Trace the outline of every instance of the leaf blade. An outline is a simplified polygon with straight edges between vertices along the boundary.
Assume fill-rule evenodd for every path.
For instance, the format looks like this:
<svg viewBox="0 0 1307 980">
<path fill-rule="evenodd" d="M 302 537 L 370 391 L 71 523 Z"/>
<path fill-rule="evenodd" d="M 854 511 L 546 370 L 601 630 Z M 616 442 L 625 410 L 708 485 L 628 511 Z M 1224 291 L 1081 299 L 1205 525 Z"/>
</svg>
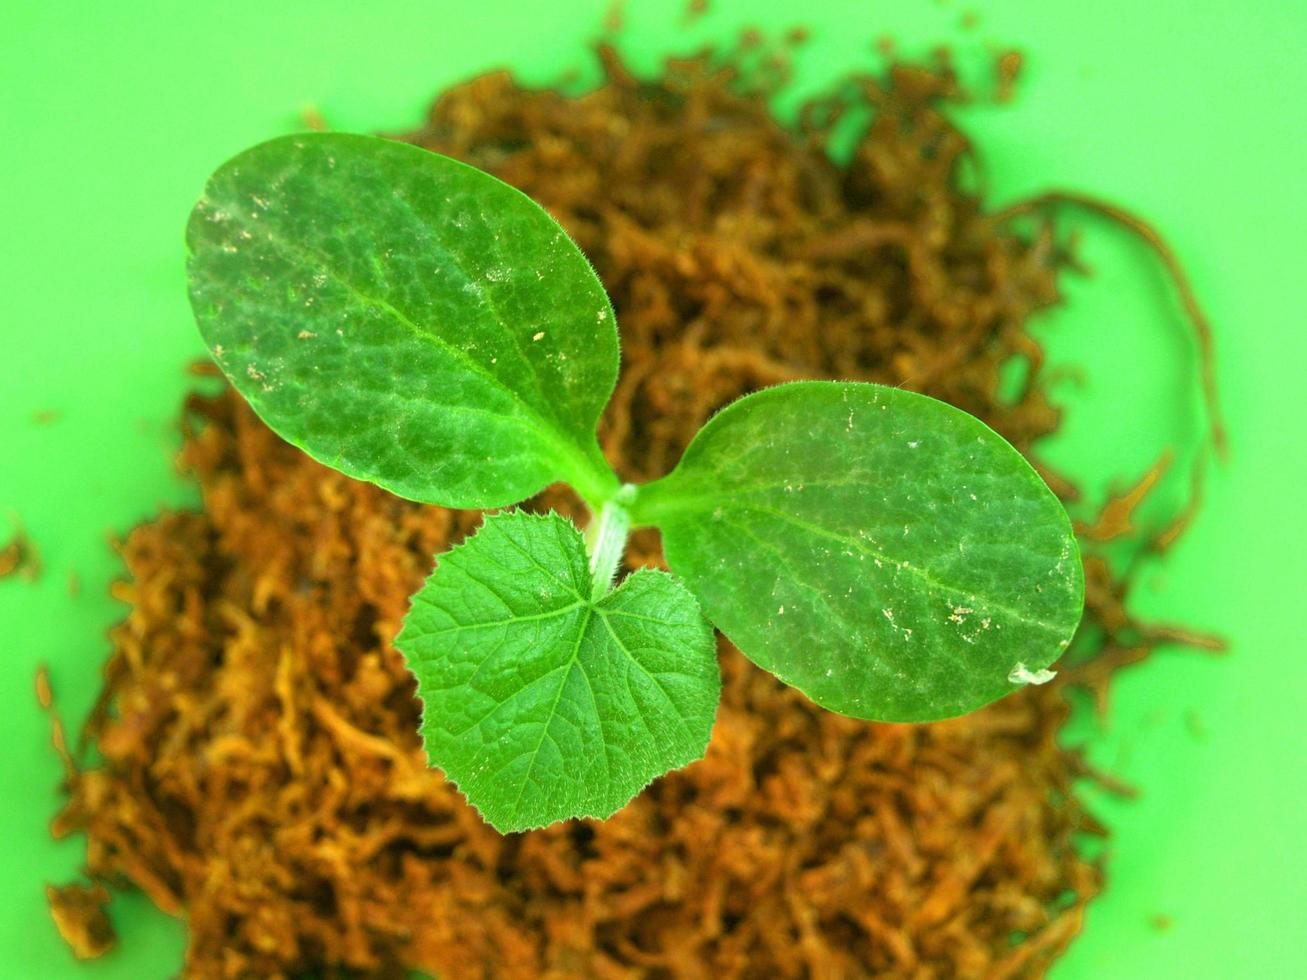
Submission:
<svg viewBox="0 0 1307 980">
<path fill-rule="evenodd" d="M 616 484 L 596 444 L 594 429 L 617 377 L 617 340 L 611 305 L 587 260 L 547 213 L 519 191 L 466 165 L 406 144 L 349 134 L 312 134 L 275 139 L 239 155 L 215 172 L 188 225 L 190 294 L 197 323 L 218 364 L 257 411 L 277 432 L 321 461 L 413 499 L 455 507 L 498 506 L 518 501 L 556 480 L 567 479 L 589 498 L 605 496 Z"/>
<path fill-rule="evenodd" d="M 858 383 L 800 382 L 763 390 L 725 408 L 700 431 L 671 475 L 643 489 L 633 508 L 634 521 L 659 525 L 669 566 L 698 596 L 708 617 L 753 661 L 831 710 L 876 721 L 925 721 L 965 713 L 1016 689 L 1009 677 L 1018 661 L 1036 671 L 1055 661 L 1073 634 L 1083 603 L 1083 575 L 1071 526 L 1061 505 L 1020 455 L 981 422 L 942 402 L 898 389 Z"/>
<path fill-rule="evenodd" d="M 590 575 L 582 538 L 573 526 L 559 517 L 509 512 L 490 516 L 476 536 L 444 556 L 416 599 L 397 642 L 415 673 L 425 708 L 421 732 L 430 758 L 500 832 L 524 830 L 576 816 L 608 817 L 658 775 L 703 757 L 721 691 L 712 633 L 691 594 L 665 573 L 641 570 L 596 602 L 590 599 Z"/>
</svg>

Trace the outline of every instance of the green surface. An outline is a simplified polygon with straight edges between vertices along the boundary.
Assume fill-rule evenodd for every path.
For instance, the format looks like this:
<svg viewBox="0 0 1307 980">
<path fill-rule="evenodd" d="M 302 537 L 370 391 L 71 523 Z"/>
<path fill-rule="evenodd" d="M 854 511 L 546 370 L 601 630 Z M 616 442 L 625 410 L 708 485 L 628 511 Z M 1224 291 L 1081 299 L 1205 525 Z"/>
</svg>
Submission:
<svg viewBox="0 0 1307 980">
<path fill-rule="evenodd" d="M 238 149 L 296 128 L 300 107 L 316 102 L 336 128 L 362 131 L 415 124 L 431 93 L 477 70 L 512 63 L 540 82 L 585 59 L 580 40 L 599 25 L 599 3 L 570 2 L 447 4 L 229 1 L 221 3 L 9 3 L 0 8 L 0 217 L 0 449 L 0 514 L 21 513 L 48 566 L 40 583 L 0 582 L 0 618 L 9 646 L 0 725 L 0 816 L 7 840 L 0 868 L 0 974 L 14 978 L 167 977 L 180 963 L 181 927 L 150 912 L 139 894 L 115 899 L 122 949 L 104 962 L 78 968 L 58 940 L 41 898 L 41 883 L 74 875 L 82 844 L 45 840 L 59 774 L 30 691 L 34 665 L 48 661 L 66 715 L 79 718 L 90 703 L 106 648 L 101 631 L 122 612 L 104 593 L 117 568 L 103 536 L 194 495 L 171 471 L 175 408 L 188 383 L 179 368 L 203 351 L 186 306 L 181 230 L 209 172 Z M 1235 655 L 1223 661 L 1167 651 L 1117 681 L 1111 718 L 1093 745 L 1094 760 L 1144 787 L 1138 802 L 1094 801 L 1114 829 L 1110 885 L 1055 978 L 1282 978 L 1307 974 L 1307 878 L 1301 870 L 1307 741 L 1297 587 L 1307 576 L 1300 517 L 1302 373 L 1307 347 L 1298 312 L 1307 199 L 1300 174 L 1307 136 L 1301 121 L 1307 86 L 1299 50 L 1307 7 L 1271 0 L 1241 2 L 976 2 L 983 22 L 964 44 L 979 50 L 988 39 L 1019 42 L 1029 53 L 1028 81 L 1014 107 L 972 109 L 968 119 L 1001 202 L 1054 185 L 1089 190 L 1128 203 L 1168 231 L 1216 325 L 1234 456 L 1213 475 L 1206 512 L 1166 566 L 1144 572 L 1136 606 L 1155 616 L 1220 630 L 1235 638 Z M 1194 353 L 1162 278 L 1142 249 L 1090 221 L 1085 253 L 1097 276 L 1071 285 L 1068 305 L 1043 327 L 1058 361 L 1083 366 L 1083 380 L 1058 389 L 1072 410 L 1049 459 L 1105 483 L 1136 478 L 1168 442 L 1191 443 L 1202 426 L 1191 381 Z M 802 5 L 815 38 L 801 57 L 805 81 L 814 83 L 866 58 L 868 38 L 892 32 L 913 52 L 959 34 L 960 5 L 846 1 Z M 633 9 L 628 44 L 647 66 L 676 33 L 680 7 L 648 2 Z M 691 36 L 721 36 L 748 20 L 781 28 L 800 19 L 781 4 L 725 2 Z M 74 600 L 64 588 L 69 571 L 81 574 L 83 594 Z M 52 409 L 63 417 L 38 427 L 32 413 Z"/>
<path fill-rule="evenodd" d="M 1079 554 L 1064 507 L 1020 454 L 981 421 L 937 399 L 882 385 L 809 381 L 780 385 L 741 398 L 714 416 L 694 438 L 674 471 L 637 496 L 635 520 L 659 524 L 667 562 L 700 599 L 709 618 L 747 657 L 826 708 L 859 718 L 903 722 L 951 718 L 994 701 L 1027 682 L 1014 674 L 1048 667 L 1067 646 L 1080 620 L 1085 586 Z"/>
<path fill-rule="evenodd" d="M 620 354 L 611 304 L 587 259 L 543 208 L 508 184 L 448 157 L 373 136 L 326 133 L 281 137 L 240 153 L 214 173 L 187 227 L 189 293 L 200 331 L 219 366 L 272 429 L 323 463 L 413 500 L 463 509 L 514 504 L 556 482 L 569 481 L 589 500 L 602 499 L 618 487 L 598 445 L 595 429 L 615 383 Z"/>
<path fill-rule="evenodd" d="M 510 511 L 490 515 L 472 539 L 444 555 L 415 601 L 396 642 L 416 676 L 424 707 L 422 732 L 429 760 L 448 775 L 488 822 L 504 833 L 540 827 L 576 816 L 609 817 L 658 776 L 704 757 L 720 697 L 721 683 L 713 632 L 687 588 L 665 571 L 641 570 L 597 596 L 584 540 L 570 519 Z"/>
</svg>

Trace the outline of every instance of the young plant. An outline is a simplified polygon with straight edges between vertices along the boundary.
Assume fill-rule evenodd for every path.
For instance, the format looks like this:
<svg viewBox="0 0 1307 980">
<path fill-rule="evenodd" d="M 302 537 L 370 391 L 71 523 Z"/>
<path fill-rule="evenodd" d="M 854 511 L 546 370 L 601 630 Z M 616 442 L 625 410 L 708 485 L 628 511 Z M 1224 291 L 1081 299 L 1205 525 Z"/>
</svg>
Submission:
<svg viewBox="0 0 1307 980">
<path fill-rule="evenodd" d="M 1020 454 L 979 420 L 930 397 L 873 384 L 817 381 L 779 385 L 744 397 L 712 417 L 670 474 L 647 485 L 623 484 L 603 458 L 595 428 L 615 383 L 620 356 L 613 308 L 588 261 L 555 221 L 521 192 L 467 165 L 408 145 L 365 136 L 317 134 L 276 139 L 237 156 L 214 174 L 188 225 L 190 296 L 201 334 L 227 377 L 273 430 L 323 463 L 409 499 L 454 508 L 503 508 L 560 481 L 574 488 L 593 514 L 584 534 L 563 517 L 507 510 L 487 516 L 477 534 L 439 558 L 395 641 L 419 682 L 426 752 L 492 825 L 507 833 L 578 816 L 608 817 L 653 779 L 704 755 L 721 691 L 712 625 L 754 662 L 828 709 L 865 720 L 929 721 L 964 713 L 1047 677 L 1080 620 L 1084 586 L 1076 542 L 1062 506 Z M 631 529 L 657 525 L 672 574 L 644 568 L 615 583 Z"/>
</svg>

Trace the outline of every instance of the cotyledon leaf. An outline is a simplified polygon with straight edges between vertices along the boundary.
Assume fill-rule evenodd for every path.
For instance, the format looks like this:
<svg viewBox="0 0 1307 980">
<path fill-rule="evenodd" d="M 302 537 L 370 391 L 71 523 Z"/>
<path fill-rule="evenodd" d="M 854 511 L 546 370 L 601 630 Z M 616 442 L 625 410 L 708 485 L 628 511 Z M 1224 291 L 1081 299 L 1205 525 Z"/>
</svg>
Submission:
<svg viewBox="0 0 1307 980">
<path fill-rule="evenodd" d="M 412 499 L 455 507 L 487 507 L 516 503 L 554 481 L 567 480 L 591 502 L 604 499 L 618 486 L 596 443 L 595 426 L 617 378 L 618 344 L 612 307 L 590 264 L 557 223 L 526 195 L 472 167 L 413 146 L 373 137 L 343 134 L 305 134 L 275 139 L 246 151 L 217 170 L 191 216 L 187 232 L 191 302 L 201 333 L 218 365 L 272 429 L 322 462 Z"/>
<path fill-rule="evenodd" d="M 997 699 L 1040 674 L 1068 645 L 1083 611 L 1083 570 L 1069 520 L 1059 501 L 1017 451 L 977 419 L 945 403 L 903 390 L 862 383 L 798 382 L 761 390 L 723 409 L 697 434 L 672 474 L 642 489 L 631 510 L 635 523 L 659 525 L 668 564 L 698 596 L 709 619 L 751 659 L 826 708 L 859 718 L 888 721 L 927 721 L 961 714 Z"/>
<path fill-rule="evenodd" d="M 721 692 L 713 633 L 690 592 L 666 572 L 638 570 L 597 601 L 592 599 L 592 580 L 582 535 L 564 518 L 511 511 L 489 516 L 474 537 L 438 559 L 436 570 L 418 593 L 396 643 L 416 677 L 424 709 L 421 729 L 430 763 L 444 771 L 488 822 L 502 832 L 525 830 L 577 816 L 604 818 L 617 811 L 654 778 L 703 757 Z"/>
</svg>

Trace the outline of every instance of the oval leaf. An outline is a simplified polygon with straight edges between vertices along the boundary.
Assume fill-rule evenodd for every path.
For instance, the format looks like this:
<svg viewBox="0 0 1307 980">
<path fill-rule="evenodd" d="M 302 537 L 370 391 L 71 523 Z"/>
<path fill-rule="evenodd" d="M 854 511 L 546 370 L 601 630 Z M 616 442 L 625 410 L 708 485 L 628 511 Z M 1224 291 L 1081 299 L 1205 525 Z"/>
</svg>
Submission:
<svg viewBox="0 0 1307 980">
<path fill-rule="evenodd" d="M 699 598 L 708 617 L 751 659 L 826 708 L 859 718 L 889 721 L 926 721 L 962 714 L 1007 694 L 1059 657 L 1075 631 L 1083 605 L 1083 571 L 1065 509 L 1021 455 L 979 420 L 938 400 L 898 389 L 862 383 L 798 382 L 759 391 L 722 410 L 696 435 L 673 474 L 643 489 L 632 511 L 635 522 L 660 525 L 667 562 Z"/>
<path fill-rule="evenodd" d="M 595 426 L 615 383 L 619 360 L 612 306 L 587 260 L 551 216 L 522 193 L 474 168 L 413 146 L 367 136 L 316 133 L 275 139 L 239 155 L 215 172 L 188 226 L 190 296 L 199 328 L 217 363 L 263 419 L 281 436 L 330 466 L 415 500 L 455 507 L 489 507 L 517 502 L 555 481 L 567 480 L 591 500 L 602 499 L 617 486 L 596 443 Z"/>
<path fill-rule="evenodd" d="M 655 778 L 704 756 L 721 690 L 713 635 L 693 596 L 667 573 L 642 569 L 597 601 L 592 601 L 592 581 L 583 539 L 573 524 L 555 515 L 539 516 L 513 511 L 490 516 L 475 536 L 440 558 L 435 572 L 415 598 L 397 642 L 417 678 L 424 709 L 422 733 L 431 764 L 443 770 L 489 823 L 502 832 L 525 830 L 581 815 L 606 819 Z"/>
</svg>

